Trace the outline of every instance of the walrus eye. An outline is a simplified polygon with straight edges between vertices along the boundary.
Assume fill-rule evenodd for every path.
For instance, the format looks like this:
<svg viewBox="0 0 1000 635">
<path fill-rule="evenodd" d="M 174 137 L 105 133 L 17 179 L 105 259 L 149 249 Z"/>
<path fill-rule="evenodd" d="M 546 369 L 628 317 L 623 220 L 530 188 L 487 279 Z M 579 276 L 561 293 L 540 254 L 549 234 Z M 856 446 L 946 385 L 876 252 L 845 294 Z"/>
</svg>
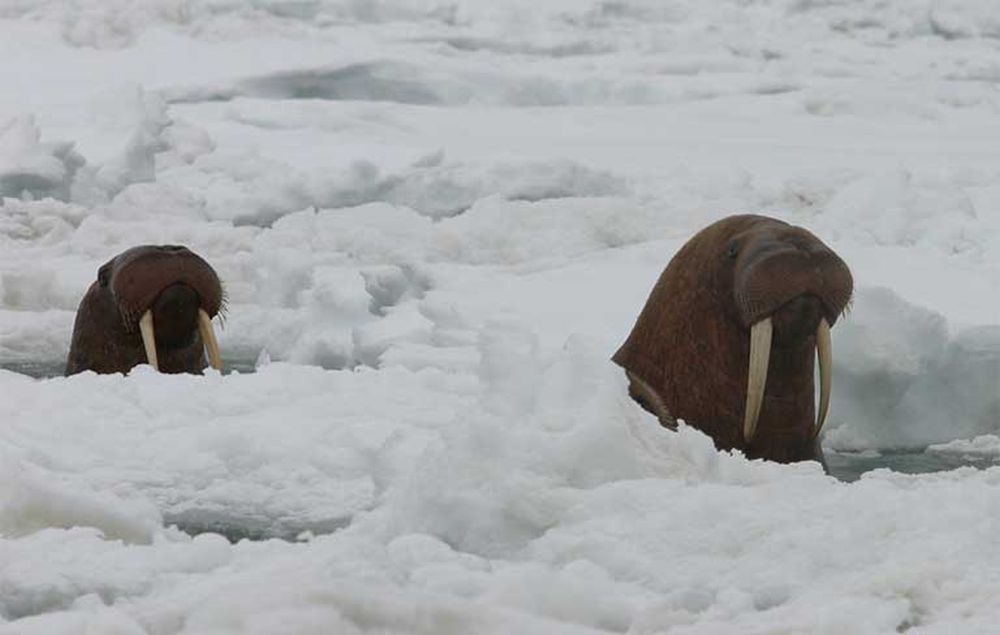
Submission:
<svg viewBox="0 0 1000 635">
<path fill-rule="evenodd" d="M 736 259 L 739 253 L 739 245 L 735 240 L 729 243 L 726 254 L 729 259 Z"/>
</svg>

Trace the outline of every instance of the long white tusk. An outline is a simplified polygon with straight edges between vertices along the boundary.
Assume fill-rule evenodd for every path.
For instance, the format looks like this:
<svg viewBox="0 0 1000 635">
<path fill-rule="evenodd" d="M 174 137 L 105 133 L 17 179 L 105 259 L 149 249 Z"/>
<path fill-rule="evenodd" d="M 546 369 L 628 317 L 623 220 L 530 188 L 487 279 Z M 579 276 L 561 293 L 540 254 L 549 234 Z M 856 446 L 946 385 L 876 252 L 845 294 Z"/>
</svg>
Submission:
<svg viewBox="0 0 1000 635">
<path fill-rule="evenodd" d="M 816 343 L 820 377 L 820 396 L 815 427 L 814 436 L 818 436 L 823 427 L 828 413 L 832 383 L 832 343 L 829 323 L 824 317 L 817 326 L 816 337 Z"/>
<path fill-rule="evenodd" d="M 211 319 L 203 309 L 199 309 L 198 319 L 199 329 L 209 360 L 211 367 L 221 372 L 222 368 L 222 363 L 219 345 L 214 332 Z"/>
<path fill-rule="evenodd" d="M 155 340 L 152 311 L 148 310 L 143 313 L 140 319 L 139 324 L 141 336 L 145 350 L 148 363 L 155 370 L 159 371 Z"/>
<path fill-rule="evenodd" d="M 748 379 L 744 423 L 743 434 L 745 443 L 750 443 L 754 437 L 763 400 L 770 357 L 773 328 L 772 318 L 768 317 L 754 324 L 751 329 L 751 337 L 748 371 Z"/>
</svg>

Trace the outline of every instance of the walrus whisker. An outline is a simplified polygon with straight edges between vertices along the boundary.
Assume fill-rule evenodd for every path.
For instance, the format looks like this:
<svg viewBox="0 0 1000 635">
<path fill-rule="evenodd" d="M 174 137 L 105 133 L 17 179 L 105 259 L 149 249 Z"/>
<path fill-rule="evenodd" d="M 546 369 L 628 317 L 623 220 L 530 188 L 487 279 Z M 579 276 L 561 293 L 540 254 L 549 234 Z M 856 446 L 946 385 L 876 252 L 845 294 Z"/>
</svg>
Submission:
<svg viewBox="0 0 1000 635">
<path fill-rule="evenodd" d="M 159 371 L 155 339 L 152 311 L 146 309 L 139 321 L 141 336 L 149 365 L 155 370 Z"/>
<path fill-rule="evenodd" d="M 119 313 L 123 325 L 126 331 L 130 333 L 134 332 L 136 321 L 134 313 L 129 306 L 121 305 L 119 307 Z"/>
<path fill-rule="evenodd" d="M 219 345 L 212 324 L 212 320 L 204 309 L 198 309 L 198 323 L 199 329 L 210 364 L 213 368 L 221 372 L 222 368 L 222 363 Z"/>
<path fill-rule="evenodd" d="M 748 378 L 743 430 L 745 443 L 749 443 L 753 440 L 763 400 L 770 357 L 773 328 L 772 318 L 768 317 L 759 321 L 752 326 L 750 336 L 751 340 L 748 369 Z"/>
<path fill-rule="evenodd" d="M 823 427 L 828 413 L 832 384 L 832 343 L 830 325 L 824 317 L 817 326 L 816 335 L 816 344 L 820 378 L 820 398 L 814 430 L 814 437 L 818 436 Z"/>
</svg>

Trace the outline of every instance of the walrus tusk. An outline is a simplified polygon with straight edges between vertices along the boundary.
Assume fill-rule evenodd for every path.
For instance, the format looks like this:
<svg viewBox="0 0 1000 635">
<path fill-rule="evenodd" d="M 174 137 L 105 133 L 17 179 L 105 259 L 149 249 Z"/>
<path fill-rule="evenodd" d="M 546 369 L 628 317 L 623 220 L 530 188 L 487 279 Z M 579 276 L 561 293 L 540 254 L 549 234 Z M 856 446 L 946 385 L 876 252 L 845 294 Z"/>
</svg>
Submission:
<svg viewBox="0 0 1000 635">
<path fill-rule="evenodd" d="M 204 309 L 199 309 L 198 318 L 199 329 L 210 364 L 213 368 L 221 372 L 222 368 L 222 363 L 219 345 L 214 332 L 211 319 Z"/>
<path fill-rule="evenodd" d="M 155 340 L 153 318 L 152 314 L 150 310 L 146 310 L 140 318 L 139 324 L 141 336 L 145 350 L 148 363 L 155 370 L 159 371 Z"/>
<path fill-rule="evenodd" d="M 824 317 L 817 326 L 816 337 L 816 343 L 820 377 L 820 396 L 814 433 L 814 437 L 818 436 L 824 424 L 828 413 L 832 382 L 832 343 L 829 323 Z"/>
<path fill-rule="evenodd" d="M 749 444 L 754 438 L 760 411 L 763 401 L 769 363 L 773 326 L 772 318 L 768 317 L 754 324 L 751 329 L 751 338 L 748 371 L 748 379 L 743 431 L 744 441 Z"/>
</svg>

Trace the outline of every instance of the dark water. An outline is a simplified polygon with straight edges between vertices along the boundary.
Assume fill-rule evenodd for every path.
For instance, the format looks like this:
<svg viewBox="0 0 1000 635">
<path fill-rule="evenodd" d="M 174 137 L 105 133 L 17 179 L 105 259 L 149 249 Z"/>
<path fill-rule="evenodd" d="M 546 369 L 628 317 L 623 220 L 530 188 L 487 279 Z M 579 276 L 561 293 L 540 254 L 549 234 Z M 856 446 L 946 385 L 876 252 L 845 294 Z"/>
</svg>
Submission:
<svg viewBox="0 0 1000 635">
<path fill-rule="evenodd" d="M 248 514 L 242 514 L 212 510 L 193 510 L 174 514 L 164 513 L 164 524 L 168 526 L 172 525 L 192 536 L 204 533 L 213 533 L 221 535 L 234 544 L 242 540 L 258 541 L 272 539 L 295 541 L 306 532 L 315 535 L 329 534 L 346 527 L 350 524 L 351 518 L 335 518 L 311 523 L 297 522 Z"/>
<path fill-rule="evenodd" d="M 35 378 L 63 377 L 66 363 L 64 359 L 57 360 L 35 360 L 4 362 L 0 362 L 0 369 L 7 370 Z M 223 355 L 223 375 L 235 372 L 245 374 L 255 372 L 255 366 L 256 358 L 248 355 L 236 355 L 229 357 Z"/>
<path fill-rule="evenodd" d="M 896 472 L 911 474 L 929 473 L 952 470 L 960 467 L 969 466 L 983 469 L 1000 464 L 998 457 L 973 455 L 957 453 L 928 452 L 921 448 L 908 450 L 883 451 L 875 455 L 825 452 L 829 473 L 841 480 L 849 482 L 857 480 L 863 473 L 877 469 L 889 469 Z"/>
</svg>

